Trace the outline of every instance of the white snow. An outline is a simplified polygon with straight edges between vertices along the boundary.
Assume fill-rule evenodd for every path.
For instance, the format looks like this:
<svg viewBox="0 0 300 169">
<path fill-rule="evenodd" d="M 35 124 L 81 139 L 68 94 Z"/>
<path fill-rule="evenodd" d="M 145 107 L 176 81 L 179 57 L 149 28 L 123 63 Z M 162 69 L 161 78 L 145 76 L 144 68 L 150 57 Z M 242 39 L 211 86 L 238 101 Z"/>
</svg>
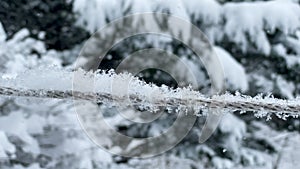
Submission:
<svg viewBox="0 0 300 169">
<path fill-rule="evenodd" d="M 259 51 L 266 55 L 269 55 L 271 51 L 271 46 L 266 33 L 272 33 L 277 29 L 281 30 L 283 33 L 288 34 L 294 33 L 300 26 L 300 7 L 295 2 L 284 0 L 275 0 L 264 2 L 265 1 L 252 2 L 226 3 L 222 5 L 215 0 L 203 0 L 199 1 L 195 0 L 189 1 L 176 0 L 171 2 L 158 0 L 152 1 L 126 0 L 116 3 L 115 0 L 110 1 L 100 0 L 92 0 L 88 3 L 84 0 L 75 0 L 74 11 L 81 14 L 78 21 L 80 25 L 83 25 L 92 33 L 106 25 L 105 17 L 109 18 L 110 21 L 125 15 L 137 13 L 164 12 L 167 10 L 173 15 L 187 20 L 194 19 L 194 20 L 201 19 L 204 25 L 211 29 L 203 29 L 212 42 L 220 41 L 226 37 L 229 41 L 234 43 L 245 52 L 251 49 L 249 46 L 254 47 Z M 152 21 L 148 20 L 145 24 L 149 23 L 151 28 Z M 225 26 L 221 25 L 223 20 L 225 20 Z M 125 4 L 122 6 L 118 4 Z M 89 17 L 91 16 L 98 16 L 96 17 Z"/>
<path fill-rule="evenodd" d="M 200 0 L 202 1 L 196 0 L 191 0 L 187 1 L 183 1 L 183 3 L 186 9 L 187 14 L 190 16 L 194 15 L 195 19 L 200 19 L 206 22 L 204 23 L 206 24 L 219 24 L 219 23 L 221 20 L 222 8 L 220 4 L 217 1 L 213 0 Z"/>
<path fill-rule="evenodd" d="M 251 80 L 252 78 L 254 82 L 258 89 L 256 89 L 260 92 L 265 93 L 272 93 L 273 89 L 273 82 L 270 80 L 264 77 L 263 75 L 259 74 L 252 74 L 251 76 L 250 74 Z"/>
<path fill-rule="evenodd" d="M 0 44 L 4 42 L 6 40 L 7 36 L 4 30 L 2 23 L 0 21 Z"/>
<path fill-rule="evenodd" d="M 163 13 L 167 11 L 176 16 L 189 20 L 191 15 L 203 21 L 204 31 L 213 42 L 222 42 L 225 36 L 229 42 L 233 42 L 246 53 L 254 46 L 260 54 L 269 55 L 272 50 L 285 59 L 289 67 L 299 64 L 300 34 L 298 30 L 297 37 L 289 37 L 281 44 L 271 46 L 266 34 L 271 34 L 277 29 L 281 30 L 285 35 L 294 33 L 300 26 L 300 19 L 299 0 L 280 0 L 245 2 L 220 4 L 215 0 L 191 0 L 187 1 L 179 0 L 155 0 L 151 1 L 135 0 L 75 0 L 74 11 L 80 14 L 78 24 L 83 26 L 92 33 L 105 25 L 107 21 L 111 21 L 125 15 L 136 13 L 159 11 Z M 72 104 L 64 101 L 47 100 L 41 104 L 41 100 L 16 98 L 12 101 L 18 109 L 0 117 L 0 158 L 9 158 L 8 154 L 15 154 L 17 150 L 13 144 L 9 142 L 8 136 L 18 136 L 25 144 L 22 148 L 25 152 L 46 154 L 53 158 L 53 165 L 57 162 L 68 162 L 68 158 L 75 156 L 71 161 L 72 165 L 84 168 L 92 168 L 98 161 L 102 168 L 154 168 L 158 166 L 166 168 L 208 168 L 203 166 L 205 160 L 194 161 L 198 154 L 191 156 L 193 160 L 185 159 L 184 155 L 168 156 L 161 156 L 151 159 L 142 160 L 132 159 L 126 164 L 116 165 L 111 155 L 94 147 L 92 143 L 86 139 L 83 134 L 77 137 L 76 133 L 80 128 Z M 43 42 L 30 38 L 28 30 L 22 29 L 11 39 L 6 41 L 6 34 L 0 22 L 0 67 L 1 71 L 0 86 L 13 87 L 27 89 L 41 89 L 65 91 L 73 89 L 74 73 L 78 76 L 75 88 L 83 92 L 89 92 L 112 93 L 119 97 L 125 97 L 127 93 L 141 96 L 143 105 L 148 106 L 158 100 L 172 98 L 185 98 L 192 99 L 205 98 L 200 93 L 192 91 L 188 88 L 172 90 L 165 86 L 160 87 L 142 82 L 128 74 L 102 73 L 88 73 L 81 70 L 74 71 L 62 69 L 60 65 L 62 63 L 59 52 L 52 50 L 47 51 Z M 242 157 L 236 156 L 233 160 L 217 157 L 217 153 L 209 147 L 202 147 L 202 151 L 212 156 L 212 165 L 216 168 L 237 168 L 233 161 L 243 158 L 249 164 L 248 168 L 274 168 L 270 159 L 263 156 L 268 153 L 246 148 L 241 146 L 242 140 L 247 133 L 245 123 L 233 115 L 229 114 L 224 118 L 219 127 L 220 131 L 229 135 L 224 152 L 233 151 Z M 241 64 L 237 62 L 231 54 L 220 47 L 215 47 L 216 52 L 221 60 L 228 83 L 232 89 L 246 91 L 249 87 L 245 70 Z M 256 86 L 263 88 L 261 92 L 272 92 L 275 82 L 282 95 L 290 99 L 294 98 L 295 85 L 279 75 L 270 80 L 259 74 L 253 74 Z M 278 169 L 294 168 L 300 165 L 297 159 L 299 155 L 299 134 L 293 133 L 287 141 L 287 146 L 282 145 L 282 155 Z M 238 102 L 245 101 L 257 103 L 276 104 L 283 107 L 288 103 L 298 105 L 299 99 L 287 101 L 260 96 L 253 98 L 246 96 L 225 94 L 213 98 L 227 102 Z M 275 141 L 274 135 L 280 136 L 279 132 L 274 134 L 274 130 L 268 128 L 249 137 L 253 139 L 263 139 L 278 150 L 279 145 Z M 199 81 L 204 81 L 204 75 L 199 71 L 196 64 L 182 56 L 182 61 L 186 63 L 197 77 Z M 41 148 L 33 135 L 44 134 L 48 137 L 40 140 L 45 143 L 52 143 L 55 148 L 50 148 L 51 152 Z M 111 117 L 106 119 L 112 126 L 123 125 L 130 125 L 119 117 Z M 22 169 L 40 169 L 39 164 L 32 164 L 26 167 L 17 164 L 9 168 Z M 155 135 L 162 131 L 163 127 L 153 124 L 149 132 Z M 43 128 L 48 125 L 56 129 L 46 134 Z M 266 111 L 262 110 L 257 113 L 257 117 L 269 115 Z M 132 142 L 127 149 L 131 149 L 138 146 L 140 142 Z M 148 22 L 143 26 L 153 28 L 153 20 Z M 33 49 L 43 56 L 39 60 L 37 55 L 31 53 Z M 295 49 L 295 54 L 287 54 L 289 48 Z M 178 75 L 183 78 L 188 75 L 183 71 Z M 76 85 L 89 83 L 93 85 L 80 87 Z M 278 116 L 284 120 L 285 116 L 279 112 Z M 191 77 L 187 77 L 187 82 L 193 82 Z M 39 37 L 43 40 L 44 34 L 40 32 Z M 157 46 L 162 45 L 149 38 Z M 192 153 L 188 149 L 180 153 Z M 260 130 L 261 126 L 250 124 Z M 104 142 L 111 143 L 108 137 Z M 234 110 L 224 109 L 226 113 Z M 137 23 L 133 27 L 141 26 Z"/>
<path fill-rule="evenodd" d="M 44 65 L 45 66 L 55 65 L 58 67 L 63 62 L 59 58 L 60 53 L 48 50 L 50 51 L 46 51 L 46 47 L 43 42 L 29 37 L 29 31 L 26 29 L 22 29 L 14 35 L 12 39 L 2 43 L 0 41 L 0 68 L 4 69 L 7 76 L 15 76 L 19 72 L 23 72 L 23 71 L 32 67 L 40 66 Z M 37 55 L 30 53 L 34 50 L 44 56 L 39 60 Z M 53 52 L 54 52 L 55 56 L 53 56 Z M 0 73 L 4 73 L 3 71 Z"/>
<path fill-rule="evenodd" d="M 236 141 L 237 140 L 242 140 L 246 133 L 246 124 L 235 116 L 231 114 L 226 114 L 228 115 L 225 115 L 221 122 L 219 126 L 219 128 L 222 132 L 223 133 L 232 133 L 234 136 Z M 237 147 L 239 145 L 230 145 L 233 147 Z M 236 125 L 231 125 L 234 124 Z"/>
<path fill-rule="evenodd" d="M 248 82 L 245 70 L 243 66 L 239 63 L 225 50 L 220 47 L 215 47 L 214 49 L 216 53 L 222 64 L 225 76 L 228 81 L 230 86 L 231 86 L 235 89 L 239 89 L 243 91 L 246 91 L 248 88 Z"/>
<path fill-rule="evenodd" d="M 15 153 L 16 149 L 14 145 L 11 143 L 9 141 L 6 135 L 3 131 L 0 131 L 0 158 L 7 158 L 7 154 L 5 153 L 9 153 L 11 154 Z"/>
<path fill-rule="evenodd" d="M 254 44 L 257 49 L 266 55 L 269 55 L 271 49 L 265 30 L 268 30 L 268 32 L 273 32 L 277 29 L 281 30 L 286 34 L 292 33 L 296 31 L 300 26 L 300 6 L 290 1 L 282 0 L 272 0 L 274 1 L 262 2 L 256 2 L 226 3 L 224 6 L 224 14 L 226 22 L 225 27 L 225 35 L 231 40 L 235 43 L 242 46 L 243 51 L 246 52 L 249 45 L 248 40 Z M 250 39 L 247 38 L 249 35 Z"/>
<path fill-rule="evenodd" d="M 295 89 L 295 85 L 291 82 L 289 82 L 284 79 L 280 76 L 277 76 L 276 81 L 277 86 L 282 94 L 287 98 L 289 99 L 293 99 L 295 98 L 293 92 Z"/>
<path fill-rule="evenodd" d="M 10 113 L 8 116 L 7 116 L 0 118 L 0 129 L 6 133 L 11 134 L 15 136 L 18 136 L 21 140 L 25 142 L 24 151 L 26 152 L 30 152 L 34 154 L 39 154 L 40 152 L 40 150 L 37 142 L 30 134 L 29 136 L 27 125 L 28 124 L 24 123 L 26 120 L 24 117 L 23 113 L 19 111 L 18 111 Z M 13 127 L 10 125 L 13 124 Z"/>
<path fill-rule="evenodd" d="M 214 157 L 212 160 L 213 166 L 217 169 L 230 169 L 234 167 L 234 163 L 231 161 L 230 160 L 218 157 Z"/>
</svg>

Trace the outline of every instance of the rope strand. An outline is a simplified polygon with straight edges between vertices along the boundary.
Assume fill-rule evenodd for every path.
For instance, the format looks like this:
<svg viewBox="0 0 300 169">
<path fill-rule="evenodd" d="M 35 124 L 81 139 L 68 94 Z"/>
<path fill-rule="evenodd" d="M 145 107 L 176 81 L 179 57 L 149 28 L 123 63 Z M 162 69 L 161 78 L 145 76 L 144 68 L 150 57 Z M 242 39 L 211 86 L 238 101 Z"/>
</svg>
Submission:
<svg viewBox="0 0 300 169">
<path fill-rule="evenodd" d="M 153 101 L 148 101 L 143 97 L 139 95 L 131 95 L 128 97 L 121 97 L 115 96 L 111 94 L 105 93 L 85 93 L 77 91 L 73 91 L 69 90 L 67 91 L 49 90 L 41 89 L 37 90 L 33 89 L 18 89 L 0 86 L 0 95 L 4 96 L 27 97 L 45 98 L 54 99 L 70 99 L 91 101 L 97 103 L 101 103 L 113 105 L 121 105 L 125 103 L 129 104 L 128 99 L 130 99 L 130 105 L 141 106 L 145 104 L 152 104 L 152 106 L 161 107 L 165 106 L 170 107 L 178 107 L 193 108 L 198 107 L 202 109 L 209 108 L 217 108 L 230 110 L 235 111 L 262 111 L 270 113 L 283 113 L 297 118 L 300 114 L 300 101 L 296 99 L 297 100 L 285 100 L 272 98 L 252 97 L 243 95 L 239 96 L 232 95 L 228 94 L 214 96 L 210 98 L 202 97 L 192 100 L 188 97 L 184 97 L 180 98 L 167 96 L 168 97 L 163 97 Z"/>
</svg>

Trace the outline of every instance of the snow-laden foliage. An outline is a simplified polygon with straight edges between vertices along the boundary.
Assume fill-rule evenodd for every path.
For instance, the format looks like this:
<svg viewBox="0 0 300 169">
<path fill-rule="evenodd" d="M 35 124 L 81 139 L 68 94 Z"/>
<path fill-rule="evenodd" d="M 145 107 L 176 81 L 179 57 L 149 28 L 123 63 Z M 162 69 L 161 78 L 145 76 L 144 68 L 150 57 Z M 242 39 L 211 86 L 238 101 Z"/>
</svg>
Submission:
<svg viewBox="0 0 300 169">
<path fill-rule="evenodd" d="M 48 168 L 88 168 L 126 169 L 147 168 L 188 168 L 192 169 L 213 168 L 223 169 L 228 168 L 296 168 L 300 165 L 298 160 L 299 154 L 299 119 L 291 120 L 285 112 L 275 111 L 272 116 L 265 110 L 258 111 L 254 116 L 252 110 L 244 112 L 246 105 L 263 101 L 268 106 L 274 104 L 276 108 L 286 105 L 286 101 L 273 98 L 269 96 L 246 97 L 237 93 L 213 98 L 232 103 L 246 101 L 241 104 L 232 111 L 232 107 L 223 109 L 225 114 L 216 132 L 209 141 L 204 144 L 199 144 L 197 139 L 204 122 L 203 116 L 199 117 L 197 123 L 188 136 L 178 146 L 161 156 L 149 159 L 130 159 L 114 156 L 104 152 L 93 144 L 82 131 L 77 121 L 72 102 L 66 100 L 6 97 L 0 97 L 0 168 L 27 168 L 31 169 Z M 251 0 L 244 2 L 237 0 L 187 0 L 165 1 L 157 0 L 151 1 L 129 0 L 75 0 L 73 10 L 78 13 L 77 23 L 82 26 L 91 33 L 113 20 L 129 14 L 143 12 L 161 12 L 170 13 L 190 21 L 204 31 L 214 46 L 224 66 L 228 90 L 232 91 L 237 90 L 253 96 L 259 93 L 274 93 L 274 97 L 293 99 L 299 95 L 300 36 L 299 31 L 299 0 L 279 0 L 267 1 Z M 78 49 L 62 52 L 58 52 L 54 50 L 46 50 L 44 41 L 45 33 L 38 31 L 39 41 L 29 37 L 26 29 L 21 30 L 8 40 L 3 27 L 0 25 L 0 58 L 1 84 L 12 87 L 58 90 L 71 89 L 71 66 L 78 53 Z M 200 66 L 193 59 L 193 54 L 173 41 L 154 37 L 135 40 L 129 40 L 122 44 L 109 54 L 110 60 L 130 55 L 131 46 L 147 47 L 150 43 L 155 47 L 159 46 L 169 52 L 176 51 L 183 61 L 195 70 L 195 74 L 199 75 L 199 80 L 206 84 L 208 80 Z M 116 115 L 114 109 L 100 106 L 103 113 L 115 129 L 128 135 L 139 137 L 150 137 L 161 133 L 169 127 L 172 122 L 175 113 L 164 113 L 161 119 L 148 125 L 135 124 Z M 138 89 L 137 93 L 142 94 L 145 99 L 154 100 L 146 95 L 155 89 L 174 95 L 168 87 L 160 88 L 154 85 L 148 85 L 139 81 L 132 89 Z M 118 76 L 111 73 L 100 76 L 105 78 L 100 81 L 107 87 L 112 77 L 119 79 L 126 78 L 133 79 L 130 75 Z M 136 118 L 137 111 L 133 109 L 124 110 Z M 184 71 L 177 70 L 178 76 L 182 77 L 186 76 Z M 105 91 L 109 88 L 102 88 L 97 84 L 96 89 L 100 91 Z M 138 28 L 141 24 L 137 23 L 127 29 Z M 268 122 L 255 118 L 267 116 Z M 296 99 L 290 103 L 296 105 L 300 101 Z M 82 89 L 90 91 L 91 87 Z M 200 110 L 199 115 L 206 114 Z M 50 70 L 42 69 L 50 66 Z M 185 92 L 190 93 L 187 88 Z"/>
<path fill-rule="evenodd" d="M 166 12 L 190 21 L 200 28 L 208 37 L 210 41 L 225 49 L 231 55 L 241 63 L 250 78 L 243 77 L 239 85 L 234 87 L 243 91 L 247 90 L 245 79 L 254 84 L 259 91 L 267 94 L 271 89 L 276 95 L 288 90 L 290 94 L 283 96 L 289 98 L 295 98 L 294 94 L 298 87 L 294 84 L 290 84 L 288 88 L 282 90 L 283 85 L 277 84 L 276 79 L 281 77 L 287 83 L 291 83 L 295 78 L 299 82 L 298 73 L 299 58 L 297 53 L 300 46 L 298 32 L 300 16 L 299 11 L 299 5 L 294 1 L 273 0 L 269 1 L 241 2 L 229 2 L 221 4 L 214 0 L 208 0 L 198 1 L 194 0 L 188 1 L 178 1 L 170 3 L 166 6 L 162 1 L 149 1 L 145 2 L 124 0 L 118 3 L 114 2 L 111 4 L 119 4 L 112 6 L 108 4 L 107 1 L 95 0 L 87 2 L 83 0 L 79 0 L 75 2 L 74 10 L 80 13 L 79 24 L 84 26 L 92 33 L 101 28 L 109 21 L 134 13 L 151 12 Z M 258 69 L 253 68 L 250 63 L 254 62 L 258 56 L 260 61 L 266 59 L 272 62 L 284 62 L 280 64 L 273 65 L 276 73 L 272 76 L 268 76 L 260 72 L 267 72 L 271 74 L 271 70 L 263 70 L 263 65 Z M 263 86 L 259 84 L 261 79 L 267 79 L 263 82 L 271 81 L 277 85 L 271 86 Z M 287 69 L 296 75 L 292 77 L 282 77 Z M 151 39 L 156 38 L 147 38 L 146 44 L 154 44 Z M 93 21 L 94 17 L 89 17 L 90 13 L 94 16 L 98 16 L 97 20 Z M 229 77 L 234 71 L 231 72 L 227 72 Z M 252 90 L 252 85 L 247 89 Z M 289 66 L 285 69 L 285 63 Z M 115 11 L 119 12 L 104 12 L 107 11 Z M 131 41 L 140 43 L 142 41 Z M 265 64 L 262 61 L 258 64 Z M 234 83 L 238 82 L 235 78 Z M 156 6 L 162 6 L 160 9 Z M 88 13 L 85 12 L 88 7 Z"/>
<path fill-rule="evenodd" d="M 122 0 L 121 2 L 100 0 L 93 0 L 88 2 L 84 0 L 76 0 L 75 2 L 74 11 L 81 13 L 79 21 L 79 24 L 84 26 L 92 33 L 103 27 L 107 24 L 106 19 L 113 20 L 129 14 L 148 12 L 166 12 L 184 19 L 190 20 L 202 28 L 207 34 L 211 41 L 215 42 L 219 42 L 225 39 L 237 45 L 244 53 L 250 50 L 254 49 L 259 51 L 266 55 L 269 55 L 271 51 L 271 45 L 268 36 L 278 30 L 287 35 L 292 34 L 300 27 L 300 6 L 289 0 L 285 1 L 281 0 L 275 0 L 264 2 L 252 2 L 226 3 L 222 5 L 214 0 L 204 0 L 200 2 L 196 0 L 186 1 L 176 0 L 175 2 L 169 3 L 165 1 L 148 1 L 142 2 L 131 0 Z M 97 17 L 89 17 L 92 15 Z"/>
<path fill-rule="evenodd" d="M 228 52 L 223 49 L 219 47 L 215 47 L 214 49 L 222 64 L 224 72 L 227 81 L 228 79 L 230 87 L 237 90 L 240 89 L 243 91 L 249 90 L 248 89 L 248 82 L 245 70 L 242 65 L 235 60 Z"/>
<path fill-rule="evenodd" d="M 251 45 L 266 55 L 269 55 L 271 51 L 271 46 L 267 36 L 268 34 L 272 34 L 276 31 L 282 31 L 285 35 L 292 34 L 299 28 L 300 24 L 300 6 L 296 4 L 289 1 L 276 0 L 278 1 L 259 2 L 251 3 L 247 2 L 243 3 L 228 3 L 223 6 L 225 23 L 224 27 L 225 31 L 225 36 L 231 41 L 239 45 L 245 53 Z M 253 11 L 257 11 L 254 14 Z"/>
<path fill-rule="evenodd" d="M 76 123 L 77 118 L 71 102 L 54 100 L 37 100 L 22 98 L 1 98 L 0 103 L 1 110 L 0 114 L 0 164 L 1 168 L 27 168 L 31 169 L 50 168 L 66 168 L 66 166 L 73 168 L 92 168 L 91 162 L 92 158 L 104 165 L 111 162 L 112 157 L 96 147 L 82 134 L 80 125 Z M 5 79 L 15 77 L 25 70 L 51 65 L 62 68 L 62 62 L 69 62 L 71 56 L 74 51 L 59 52 L 52 50 L 46 50 L 43 42 L 32 38 L 28 37 L 29 33 L 25 28 L 19 32 L 11 39 L 7 41 L 3 38 L 0 43 L 1 74 L 6 74 Z M 31 79 L 27 76 L 28 83 L 33 84 L 46 79 Z M 5 32 L 0 28 L 0 37 L 5 37 Z M 17 83 L 22 86 L 23 82 Z M 65 61 L 65 56 L 69 57 Z M 96 157 L 102 157 L 100 160 Z M 41 72 L 45 70 L 40 69 Z"/>
<path fill-rule="evenodd" d="M 73 48 L 73 46 L 80 43 L 88 37 L 88 33 L 82 28 L 75 25 L 76 19 L 76 15 L 72 11 L 73 5 L 72 0 L 63 0 L 57 1 L 45 0 L 41 1 L 37 0 L 30 0 L 14 1 L 13 3 L 9 0 L 2 0 L 0 3 L 0 12 L 1 10 L 0 20 L 4 26 L 7 34 L 7 38 L 10 39 L 18 32 L 23 28 L 27 28 L 29 32 L 29 36 L 43 41 L 47 49 L 64 50 L 68 49 Z M 43 31 L 43 37 L 38 35 Z"/>
</svg>

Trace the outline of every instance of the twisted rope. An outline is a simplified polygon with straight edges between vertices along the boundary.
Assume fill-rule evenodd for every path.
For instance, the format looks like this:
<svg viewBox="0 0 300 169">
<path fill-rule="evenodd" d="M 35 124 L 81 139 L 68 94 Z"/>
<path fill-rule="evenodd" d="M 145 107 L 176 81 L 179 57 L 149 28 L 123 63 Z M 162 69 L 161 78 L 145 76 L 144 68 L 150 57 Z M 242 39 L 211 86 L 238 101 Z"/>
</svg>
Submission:
<svg viewBox="0 0 300 169">
<path fill-rule="evenodd" d="M 69 90 L 67 91 L 49 90 L 41 89 L 37 90 L 33 89 L 18 89 L 7 87 L 0 87 L 0 95 L 5 96 L 28 97 L 44 98 L 57 99 L 70 99 L 91 101 L 97 103 L 101 103 L 113 105 L 119 105 L 125 106 L 129 105 L 141 106 L 147 103 L 157 107 L 181 107 L 199 109 L 217 108 L 230 110 L 233 111 L 253 111 L 284 114 L 285 116 L 289 116 L 298 117 L 300 114 L 300 99 L 292 100 L 286 100 L 271 98 L 253 97 L 242 95 L 233 95 L 227 94 L 214 96 L 209 98 L 201 95 L 198 99 L 192 99 L 188 97 L 180 97 L 182 98 L 168 96 L 160 98 L 150 102 L 142 96 L 138 95 L 132 95 L 125 97 L 121 97 L 117 96 L 107 93 L 85 93 L 77 91 L 73 91 Z M 128 102 L 130 99 L 130 103 Z"/>
</svg>

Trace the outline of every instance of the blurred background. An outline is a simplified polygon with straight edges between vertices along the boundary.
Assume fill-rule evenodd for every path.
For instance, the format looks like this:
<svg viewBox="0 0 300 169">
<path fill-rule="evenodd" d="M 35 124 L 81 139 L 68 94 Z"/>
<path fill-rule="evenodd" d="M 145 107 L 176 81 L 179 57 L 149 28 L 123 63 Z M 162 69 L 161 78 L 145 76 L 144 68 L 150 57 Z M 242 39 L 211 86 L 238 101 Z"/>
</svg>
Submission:
<svg viewBox="0 0 300 169">
<path fill-rule="evenodd" d="M 83 46 L 92 34 L 114 20 L 130 14 L 146 12 L 157 12 L 170 14 L 190 22 L 204 32 L 223 65 L 226 79 L 226 91 L 233 93 L 237 92 L 251 96 L 272 94 L 274 98 L 289 99 L 298 98 L 300 90 L 300 1 L 294 0 L 153 0 L 0 0 L 0 74 L 17 74 L 27 69 L 52 65 L 63 68 L 72 68 Z M 219 169 L 298 169 L 300 165 L 300 122 L 298 118 L 286 117 L 280 112 L 269 117 L 260 118 L 262 112 L 249 112 L 231 111 L 223 117 L 217 130 L 209 140 L 203 144 L 198 144 L 198 136 L 205 121 L 204 116 L 199 118 L 187 137 L 171 150 L 161 155 L 149 159 L 126 158 L 110 154 L 96 146 L 81 129 L 71 101 L 27 98 L 12 98 L 0 97 L 0 168 L 7 169 L 128 169 L 164 168 L 181 169 L 202 169 L 206 168 Z M 138 50 L 157 47 L 175 54 L 192 69 L 200 84 L 198 91 L 206 94 L 210 89 L 210 81 L 204 66 L 195 60 L 195 53 L 184 44 L 175 39 L 163 37 L 153 34 L 131 36 L 110 49 L 98 69 L 109 70 L 117 67 L 121 60 Z M 139 124 L 123 119 L 118 119 L 114 109 L 102 107 L 102 112 L 108 120 L 113 121 L 114 128 L 124 134 L 140 138 L 149 137 L 162 132 L 172 125 L 177 115 L 165 113 L 158 119 L 148 124 Z M 180 85 L 167 73 L 159 70 L 149 69 L 141 72 L 138 76 L 144 81 L 176 88 Z M 97 56 L 98 50 L 107 40 L 99 36 L 93 36 L 92 43 L 87 43 L 89 49 L 82 53 Z M 187 86 L 191 80 L 179 64 L 173 66 L 177 77 Z M 139 30 L 144 24 L 132 22 L 122 29 Z M 88 57 L 86 63 L 94 63 L 94 57 Z M 160 21 L 154 16 L 154 20 Z M 134 112 L 138 110 L 128 110 Z"/>
</svg>

